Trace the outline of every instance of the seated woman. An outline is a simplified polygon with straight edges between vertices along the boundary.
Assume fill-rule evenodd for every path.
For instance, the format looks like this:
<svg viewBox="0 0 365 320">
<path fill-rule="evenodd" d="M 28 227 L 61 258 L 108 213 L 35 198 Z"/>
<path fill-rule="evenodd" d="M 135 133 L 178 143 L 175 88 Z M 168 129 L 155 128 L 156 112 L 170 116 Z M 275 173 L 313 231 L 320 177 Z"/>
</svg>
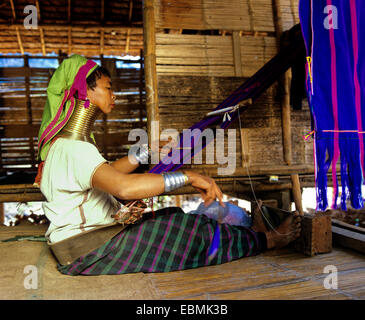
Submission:
<svg viewBox="0 0 365 320">
<path fill-rule="evenodd" d="M 47 91 L 47 98 L 39 134 L 38 157 L 41 161 L 36 181 L 47 201 L 43 205 L 45 213 L 50 222 L 46 235 L 50 247 L 57 259 L 59 272 L 70 275 L 80 275 L 119 274 L 135 272 L 164 272 L 224 263 L 242 257 L 256 255 L 268 248 L 285 245 L 297 237 L 300 231 L 300 224 L 297 217 L 290 217 L 276 230 L 267 231 L 258 217 L 250 228 L 225 224 L 220 225 L 220 245 L 214 260 L 207 259 L 217 222 L 204 215 L 185 214 L 180 208 L 168 208 L 157 211 L 155 215 L 147 214 L 133 224 L 120 223 L 114 218 L 129 212 L 117 199 L 126 200 L 144 199 L 162 194 L 188 184 L 192 185 L 201 195 L 207 206 L 217 199 L 223 207 L 221 191 L 213 179 L 187 170 L 168 174 L 132 173 L 148 156 L 148 151 L 142 148 L 129 157 L 125 157 L 110 163 L 100 154 L 91 131 L 94 121 L 101 113 L 108 114 L 114 107 L 115 96 L 112 91 L 110 74 L 106 69 L 98 66 L 92 61 L 75 54 L 62 62 L 51 78 Z"/>
</svg>

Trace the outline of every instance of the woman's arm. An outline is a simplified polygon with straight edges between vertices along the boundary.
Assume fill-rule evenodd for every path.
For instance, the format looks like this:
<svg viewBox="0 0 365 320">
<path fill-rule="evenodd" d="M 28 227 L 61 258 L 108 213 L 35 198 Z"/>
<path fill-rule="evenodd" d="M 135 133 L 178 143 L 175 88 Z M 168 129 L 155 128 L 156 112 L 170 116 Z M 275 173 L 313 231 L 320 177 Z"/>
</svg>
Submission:
<svg viewBox="0 0 365 320">
<path fill-rule="evenodd" d="M 161 174 L 146 173 L 140 174 L 126 174 L 119 171 L 112 166 L 105 163 L 96 170 L 92 178 L 92 186 L 111 194 L 116 197 L 123 200 L 132 200 L 148 198 L 162 194 L 165 190 L 164 179 Z M 183 171 L 188 177 L 188 183 L 192 185 L 201 195 L 206 205 L 208 205 L 217 198 L 218 198 L 223 207 L 222 192 L 216 184 L 214 180 L 210 178 L 191 171 Z"/>
<path fill-rule="evenodd" d="M 126 174 L 133 172 L 139 165 L 139 163 L 134 164 L 130 162 L 128 156 L 126 156 L 122 158 L 110 163 L 110 167 L 111 166 L 120 172 Z"/>
</svg>

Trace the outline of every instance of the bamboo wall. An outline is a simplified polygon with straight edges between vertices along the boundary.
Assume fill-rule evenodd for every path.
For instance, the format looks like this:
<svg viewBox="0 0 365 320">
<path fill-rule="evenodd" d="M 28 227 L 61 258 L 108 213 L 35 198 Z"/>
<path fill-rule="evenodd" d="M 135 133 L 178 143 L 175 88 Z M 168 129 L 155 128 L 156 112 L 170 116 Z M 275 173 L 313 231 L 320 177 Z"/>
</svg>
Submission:
<svg viewBox="0 0 365 320">
<path fill-rule="evenodd" d="M 13 68 L 0 68 L 0 169 L 2 173 L 6 171 L 10 172 L 18 170 L 31 171 L 36 170 L 37 161 L 36 160 L 39 127 L 41 122 L 43 110 L 46 100 L 46 90 L 50 79 L 55 69 L 45 68 L 30 68 L 25 62 L 25 67 Z M 100 151 L 107 160 L 114 160 L 128 154 L 128 133 L 131 128 L 146 128 L 146 115 L 143 71 L 143 60 L 136 61 L 142 68 L 116 68 L 116 59 L 103 59 L 102 63 L 110 70 L 112 75 L 113 89 L 117 97 L 116 102 L 116 108 L 106 116 L 99 116 L 95 124 L 95 137 Z"/>
<path fill-rule="evenodd" d="M 181 130 L 190 126 L 203 118 L 206 113 L 214 108 L 247 79 L 257 71 L 278 52 L 276 32 L 272 4 L 272 0 L 234 0 L 230 1 L 218 0 L 188 0 L 180 1 L 154 0 L 155 36 L 155 45 L 159 114 L 161 129 L 170 128 Z M 244 155 L 242 153 L 240 136 L 237 131 L 237 156 L 236 163 L 240 166 L 245 160 L 252 166 L 284 165 L 282 136 L 281 101 L 278 91 L 278 85 L 275 84 L 241 115 L 243 129 Z M 301 111 L 291 111 L 291 121 L 293 157 L 292 164 L 313 164 L 312 143 L 303 141 L 302 136 L 310 131 L 310 115 L 308 107 L 305 102 Z M 287 30 L 299 23 L 297 6 L 299 1 L 281 0 L 280 9 L 283 31 Z M 238 128 L 237 120 L 230 128 Z"/>
</svg>

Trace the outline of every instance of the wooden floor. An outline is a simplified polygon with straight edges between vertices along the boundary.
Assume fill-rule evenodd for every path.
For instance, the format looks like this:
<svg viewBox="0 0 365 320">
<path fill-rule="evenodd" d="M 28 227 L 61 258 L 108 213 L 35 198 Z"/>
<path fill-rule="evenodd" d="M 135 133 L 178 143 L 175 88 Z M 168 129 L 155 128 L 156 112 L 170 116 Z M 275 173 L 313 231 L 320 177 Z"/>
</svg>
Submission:
<svg viewBox="0 0 365 320">
<path fill-rule="evenodd" d="M 56 262 L 45 243 L 32 241 L 17 241 L 13 242 L 0 242 L 0 299 L 162 299 L 231 299 L 235 300 L 270 299 L 365 299 L 365 256 L 350 250 L 341 248 L 334 248 L 331 253 L 312 257 L 308 257 L 287 249 L 268 251 L 258 256 L 245 258 L 222 265 L 169 273 L 147 274 L 142 273 L 112 276 L 74 277 L 62 275 L 56 270 Z M 0 226 L 0 240 L 8 239 L 18 235 L 43 235 L 47 227 L 28 225 L 24 223 L 15 227 Z M 28 265 L 36 265 L 38 272 L 38 289 L 24 289 L 24 280 L 26 276 L 23 269 Z M 323 281 L 328 274 L 323 273 L 323 269 L 328 265 L 334 265 L 338 271 L 338 289 L 324 289 Z"/>
</svg>

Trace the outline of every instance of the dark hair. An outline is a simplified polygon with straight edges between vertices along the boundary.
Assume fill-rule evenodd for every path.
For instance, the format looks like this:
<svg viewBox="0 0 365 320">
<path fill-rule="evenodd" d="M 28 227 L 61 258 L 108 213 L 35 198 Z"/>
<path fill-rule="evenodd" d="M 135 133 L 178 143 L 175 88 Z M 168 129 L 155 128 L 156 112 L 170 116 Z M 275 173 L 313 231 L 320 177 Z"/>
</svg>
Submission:
<svg viewBox="0 0 365 320">
<path fill-rule="evenodd" d="M 87 83 L 87 87 L 92 90 L 95 89 L 96 85 L 96 81 L 102 77 L 103 75 L 107 77 L 111 78 L 110 72 L 104 67 L 100 66 L 99 66 L 87 77 L 86 81 Z"/>
</svg>

